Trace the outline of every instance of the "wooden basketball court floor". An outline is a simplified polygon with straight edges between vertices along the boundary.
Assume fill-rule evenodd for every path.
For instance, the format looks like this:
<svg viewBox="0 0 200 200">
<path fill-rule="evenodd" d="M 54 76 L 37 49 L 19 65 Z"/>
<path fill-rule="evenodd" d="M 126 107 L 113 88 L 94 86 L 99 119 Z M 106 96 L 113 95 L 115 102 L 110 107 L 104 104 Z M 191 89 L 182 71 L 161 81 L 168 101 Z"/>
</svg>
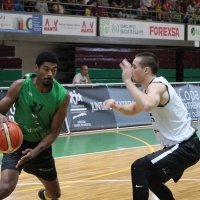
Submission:
<svg viewBox="0 0 200 200">
<path fill-rule="evenodd" d="M 130 167 L 134 160 L 163 147 L 158 145 L 151 127 L 138 127 L 133 129 L 122 129 L 98 131 L 85 132 L 73 134 L 72 135 L 62 134 L 56 141 L 53 146 L 53 154 L 55 158 L 58 173 L 58 177 L 60 182 L 62 193 L 60 200 L 132 200 L 132 193 Z M 180 181 L 177 184 L 170 180 L 167 184 L 172 191 L 176 200 L 196 200 L 200 199 L 200 162 L 194 166 L 186 170 Z M 42 188 L 42 184 L 32 175 L 22 172 L 19 178 L 18 184 L 15 190 L 6 200 L 35 200 L 39 199 L 37 195 L 39 189 Z M 150 192 L 149 200 L 159 200 L 156 196 Z M 200 132 L 197 133 L 200 137 Z"/>
</svg>

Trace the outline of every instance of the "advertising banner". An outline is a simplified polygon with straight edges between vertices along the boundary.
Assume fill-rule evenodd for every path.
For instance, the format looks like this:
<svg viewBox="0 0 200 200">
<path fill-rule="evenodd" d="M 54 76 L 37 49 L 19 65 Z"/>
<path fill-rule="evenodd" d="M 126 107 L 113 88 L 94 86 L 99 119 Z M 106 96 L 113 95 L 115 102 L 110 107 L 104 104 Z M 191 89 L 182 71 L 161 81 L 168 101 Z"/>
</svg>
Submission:
<svg viewBox="0 0 200 200">
<path fill-rule="evenodd" d="M 200 120 L 200 92 L 199 83 L 198 85 L 196 84 L 189 84 L 189 94 L 184 96 L 186 96 L 186 98 L 190 98 L 191 99 L 191 103 L 189 105 L 185 105 L 188 110 L 194 110 L 191 114 L 193 120 Z"/>
<path fill-rule="evenodd" d="M 184 104 L 190 115 L 192 119 L 192 120 L 196 121 L 200 119 L 200 92 L 199 85 L 195 84 L 190 84 L 184 85 L 186 84 L 183 84 L 179 85 L 173 85 L 174 88 L 178 94 Z"/>
<path fill-rule="evenodd" d="M 198 25 L 187 25 L 187 40 L 192 41 L 200 41 L 200 26 Z"/>
<path fill-rule="evenodd" d="M 14 120 L 14 116 L 15 110 L 14 104 L 9 110 L 7 114 L 7 117 L 9 117 L 9 119 Z M 7 90 L 0 90 L 0 102 L 2 98 L 4 98 L 5 95 L 6 97 Z"/>
<path fill-rule="evenodd" d="M 96 30 L 97 18 L 95 17 L 89 17 L 91 18 L 85 17 L 77 17 L 63 16 L 43 15 L 43 28 L 42 33 L 44 34 L 63 35 L 90 36 L 96 36 Z"/>
<path fill-rule="evenodd" d="M 105 37 L 115 37 L 134 38 L 138 38 L 155 39 L 184 40 L 185 29 L 184 24 L 161 23 L 149 22 L 145 22 L 129 20 L 122 20 L 107 18 L 100 18 L 99 23 L 99 28 L 100 36 Z"/>
<path fill-rule="evenodd" d="M 119 113 L 113 110 L 116 119 L 117 125 L 117 127 L 124 127 L 138 125 L 144 125 L 151 124 L 150 116 L 149 113 L 145 112 L 143 112 L 135 116 L 126 116 Z M 111 98 L 115 99 L 119 105 L 129 104 L 129 103 L 133 102 L 133 100 L 125 86 L 120 87 L 118 86 L 109 86 L 108 89 L 110 97 Z M 142 87 L 137 87 L 141 90 L 142 90 Z"/>
<path fill-rule="evenodd" d="M 103 129 L 117 127 L 114 114 L 112 110 L 105 112 L 105 110 L 103 110 L 103 101 L 110 98 L 108 92 L 108 91 L 106 86 L 99 86 L 97 87 L 66 87 L 70 92 L 71 97 L 67 115 L 69 126 L 71 131 L 91 130 L 98 129 Z"/>
<path fill-rule="evenodd" d="M 124 85 L 118 86 L 113 86 L 104 85 L 100 86 L 83 86 L 79 87 L 69 86 L 64 86 L 69 92 L 71 97 L 69 106 L 65 122 L 62 128 L 62 133 L 72 132 L 81 131 L 87 131 L 92 130 L 103 129 L 132 126 L 147 125 L 151 124 L 149 113 L 143 112 L 135 116 L 126 116 L 121 114 L 117 112 L 112 109 L 108 110 L 103 110 L 103 102 L 107 99 L 112 98 L 116 100 L 118 104 L 122 105 L 127 104 L 133 102 L 132 98 Z M 171 84 L 181 99 L 189 113 L 193 121 L 198 121 L 200 118 L 200 89 L 199 84 L 196 83 L 192 84 Z M 7 114 L 10 119 L 14 119 L 15 108 L 13 105 Z M 6 95 L 7 91 L 6 89 L 0 89 L 0 100 Z M 142 90 L 142 86 L 138 86 L 139 89 Z"/>
<path fill-rule="evenodd" d="M 42 17 L 41 15 L 23 14 L 15 12 L 16 13 L 2 13 L 1 11 L 0 16 L 0 32 L 12 32 L 17 33 L 38 34 L 42 34 Z"/>
</svg>

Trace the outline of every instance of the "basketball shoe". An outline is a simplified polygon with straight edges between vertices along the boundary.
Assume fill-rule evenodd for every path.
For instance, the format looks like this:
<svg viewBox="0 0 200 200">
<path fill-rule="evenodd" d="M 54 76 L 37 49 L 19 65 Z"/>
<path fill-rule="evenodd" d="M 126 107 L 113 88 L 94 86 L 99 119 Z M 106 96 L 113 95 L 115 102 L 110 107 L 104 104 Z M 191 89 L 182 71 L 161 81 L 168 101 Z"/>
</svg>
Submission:
<svg viewBox="0 0 200 200">
<path fill-rule="evenodd" d="M 45 189 L 40 189 L 38 192 L 38 196 L 39 196 L 41 200 L 46 200 L 45 195 L 44 196 Z M 57 199 L 51 199 L 54 200 L 59 200 Z"/>
</svg>

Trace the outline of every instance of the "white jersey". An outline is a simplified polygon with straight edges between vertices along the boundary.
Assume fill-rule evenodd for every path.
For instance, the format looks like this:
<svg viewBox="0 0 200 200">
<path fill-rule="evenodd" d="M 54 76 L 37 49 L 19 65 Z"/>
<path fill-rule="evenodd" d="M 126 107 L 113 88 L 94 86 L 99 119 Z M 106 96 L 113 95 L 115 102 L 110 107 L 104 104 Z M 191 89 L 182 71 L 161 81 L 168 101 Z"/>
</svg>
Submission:
<svg viewBox="0 0 200 200">
<path fill-rule="evenodd" d="M 150 115 L 154 131 L 157 139 L 161 145 L 166 146 L 170 146 L 181 142 L 188 139 L 192 136 L 195 131 L 191 126 L 191 119 L 188 112 L 180 98 L 174 89 L 168 82 L 165 78 L 161 77 L 156 77 L 152 82 L 152 83 L 159 82 L 164 84 L 167 88 L 169 95 L 169 102 L 165 105 L 161 107 L 162 106 L 159 106 L 150 111 Z"/>
<path fill-rule="evenodd" d="M 78 73 L 74 76 L 72 84 L 74 84 L 76 82 L 80 84 L 87 84 L 88 82 L 88 80 L 86 76 L 82 76 L 82 74 L 80 73 Z"/>
</svg>

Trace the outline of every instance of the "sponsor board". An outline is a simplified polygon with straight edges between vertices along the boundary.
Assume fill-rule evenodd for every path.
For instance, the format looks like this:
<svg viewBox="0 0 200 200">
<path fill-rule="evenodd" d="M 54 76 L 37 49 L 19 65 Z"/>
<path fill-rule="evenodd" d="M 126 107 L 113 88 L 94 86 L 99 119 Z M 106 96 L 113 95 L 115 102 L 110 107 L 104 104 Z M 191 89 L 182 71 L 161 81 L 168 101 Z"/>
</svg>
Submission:
<svg viewBox="0 0 200 200">
<path fill-rule="evenodd" d="M 15 13 L 0 13 L 0 32 L 9 32 L 20 33 L 37 34 L 41 34 L 42 32 L 42 17 L 41 15 L 33 14 L 35 15 L 27 14 L 18 14 L 17 12 Z"/>
<path fill-rule="evenodd" d="M 200 26 L 196 25 L 187 25 L 187 40 L 192 41 L 200 41 Z"/>
<path fill-rule="evenodd" d="M 90 36 L 96 36 L 96 18 L 80 17 L 82 18 L 76 17 L 57 16 L 47 15 L 43 15 L 43 26 L 42 33 L 44 34 L 63 35 Z"/>
<path fill-rule="evenodd" d="M 129 20 L 121 20 L 106 18 L 100 18 L 99 28 L 100 30 L 100 36 L 105 37 L 116 37 L 133 38 L 137 38 L 156 39 L 160 39 L 179 40 L 184 40 L 184 24 L 161 23 L 149 22 L 145 22 Z"/>
<path fill-rule="evenodd" d="M 108 110 L 103 110 L 103 102 L 107 99 L 112 98 L 116 100 L 118 104 L 122 105 L 127 104 L 132 102 L 133 100 L 129 93 L 124 85 L 118 86 L 106 86 L 101 86 L 95 87 L 91 86 L 71 87 L 64 86 L 69 92 L 71 97 L 69 106 L 68 111 L 66 116 L 67 120 L 62 129 L 62 133 L 66 133 L 69 126 L 70 132 L 91 130 L 132 126 L 145 125 L 151 124 L 150 114 L 146 112 L 143 112 L 135 116 L 125 116 L 117 112 L 112 109 Z M 200 93 L 199 84 L 195 83 L 189 83 L 187 84 L 172 84 L 173 88 L 174 88 L 184 104 L 192 120 L 197 121 L 200 119 Z M 14 119 L 15 107 L 13 105 L 8 112 L 7 115 L 10 119 Z M 0 100 L 6 95 L 7 89 L 0 89 Z M 138 88 L 142 91 L 142 86 Z"/>
</svg>

